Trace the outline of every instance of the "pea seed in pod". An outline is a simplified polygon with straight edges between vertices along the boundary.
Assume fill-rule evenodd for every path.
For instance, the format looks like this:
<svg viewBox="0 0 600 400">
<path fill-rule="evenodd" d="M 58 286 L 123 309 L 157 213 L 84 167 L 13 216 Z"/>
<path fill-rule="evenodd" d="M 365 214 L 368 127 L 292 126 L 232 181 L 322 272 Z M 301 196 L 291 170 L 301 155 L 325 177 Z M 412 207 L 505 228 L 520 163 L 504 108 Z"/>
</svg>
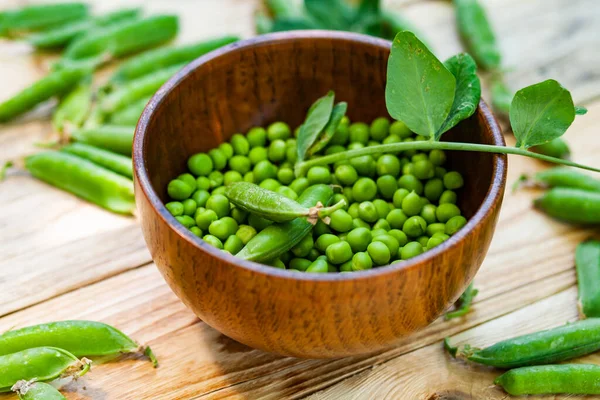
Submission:
<svg viewBox="0 0 600 400">
<path fill-rule="evenodd" d="M 377 178 L 377 186 L 381 195 L 384 199 L 392 199 L 395 193 L 398 188 L 397 180 L 391 175 L 385 175 Z"/>
<path fill-rule="evenodd" d="M 374 238 L 373 237 L 373 242 L 381 242 L 385 244 L 388 248 L 390 253 L 391 259 L 393 259 L 397 256 L 400 245 L 398 241 L 392 236 L 388 234 L 386 235 L 380 235 Z"/>
<path fill-rule="evenodd" d="M 403 209 L 395 209 L 391 211 L 390 212 L 386 218 L 386 220 L 389 224 L 392 229 L 402 229 L 405 222 L 407 221 L 408 217 L 402 210 Z"/>
<path fill-rule="evenodd" d="M 358 122 L 350 125 L 349 130 L 349 135 L 350 143 L 361 143 L 365 145 L 368 143 L 370 134 L 368 125 L 362 122 Z"/>
<path fill-rule="evenodd" d="M 404 246 L 408 242 L 408 238 L 406 234 L 402 231 L 398 229 L 392 229 L 388 231 L 388 234 L 395 238 L 398 242 L 400 247 Z"/>
<path fill-rule="evenodd" d="M 177 179 L 170 181 L 167 188 L 168 195 L 173 199 L 182 201 L 190 197 L 194 189 L 184 181 Z"/>
<path fill-rule="evenodd" d="M 370 131 L 370 135 L 373 140 L 381 141 L 388 136 L 390 127 L 390 121 L 384 117 L 380 117 L 376 119 L 371 123 Z"/>
<path fill-rule="evenodd" d="M 442 204 L 456 204 L 457 202 L 457 196 L 455 192 L 451 190 L 445 190 L 440 197 L 439 202 L 440 206 Z"/>
<path fill-rule="evenodd" d="M 422 217 L 418 216 L 414 216 L 409 218 L 408 218 L 404 224 L 402 229 L 405 234 L 410 237 L 415 238 L 421 236 L 425 232 L 427 225 L 426 221 Z"/>
<path fill-rule="evenodd" d="M 386 265 L 390 262 L 391 256 L 390 251 L 386 244 L 378 241 L 374 241 L 368 245 L 367 250 L 368 254 L 373 262 L 377 265 L 381 266 Z"/>
<path fill-rule="evenodd" d="M 238 133 L 233 135 L 230 141 L 234 151 L 234 154 L 246 156 L 249 152 L 250 146 L 248 141 L 244 135 Z"/>
<path fill-rule="evenodd" d="M 396 121 L 391 124 L 390 129 L 390 134 L 395 135 L 401 138 L 401 139 L 405 139 L 408 138 L 413 135 L 413 134 L 407 126 L 403 122 L 399 121 Z"/>
<path fill-rule="evenodd" d="M 327 184 L 331 183 L 331 175 L 330 170 L 326 167 L 320 166 L 311 167 L 308 171 L 307 176 L 308 182 L 309 180 L 310 185 L 321 184 Z"/>
<path fill-rule="evenodd" d="M 450 203 L 440 204 L 436 211 L 436 216 L 438 221 L 444 223 L 448 222 L 452 217 L 459 216 L 461 213 L 459 208 L 455 205 Z"/>
<path fill-rule="evenodd" d="M 405 246 L 404 245 L 400 251 L 400 258 L 403 260 L 407 260 L 411 258 L 415 257 L 423 253 L 423 246 L 418 242 L 409 242 Z"/>
<path fill-rule="evenodd" d="M 438 202 L 444 190 L 444 185 L 442 179 L 434 178 L 436 179 L 431 179 L 427 181 L 424 187 L 424 194 L 426 198 L 432 202 Z"/>
<path fill-rule="evenodd" d="M 219 249 L 223 249 L 223 243 L 216 237 L 212 235 L 208 234 L 203 237 L 203 240 L 212 246 L 217 248 Z"/>
<path fill-rule="evenodd" d="M 385 219 L 390 212 L 392 208 L 391 207 L 387 202 L 381 199 L 376 199 L 372 202 L 375 207 L 376 208 L 379 219 Z"/>
<path fill-rule="evenodd" d="M 278 139 L 271 142 L 268 149 L 268 159 L 272 162 L 276 163 L 285 160 L 287 147 L 283 140 Z"/>
<path fill-rule="evenodd" d="M 233 147 L 230 143 L 224 142 L 225 143 L 221 143 L 218 148 L 224 154 L 227 159 L 231 159 L 233 157 L 234 153 Z"/>
<path fill-rule="evenodd" d="M 392 202 L 393 202 L 394 207 L 398 208 L 399 210 L 402 206 L 402 202 L 406 196 L 410 193 L 410 191 L 404 188 L 399 188 L 394 194 Z"/>
<path fill-rule="evenodd" d="M 311 233 L 309 233 L 294 247 L 291 250 L 293 254 L 297 257 L 307 257 L 314 245 L 313 237 Z"/>
<path fill-rule="evenodd" d="M 352 258 L 353 254 L 351 247 L 347 242 L 343 241 L 339 241 L 328 246 L 326 250 L 326 255 L 328 260 L 333 264 L 338 265 L 348 261 Z"/>
<path fill-rule="evenodd" d="M 277 174 L 277 169 L 269 160 L 264 160 L 259 162 L 255 165 L 253 170 L 255 181 L 259 183 L 267 179 L 271 179 L 276 178 Z"/>
<path fill-rule="evenodd" d="M 350 165 L 339 165 L 335 170 L 335 175 L 338 180 L 342 185 L 349 186 L 354 184 L 358 179 L 358 174 L 355 168 Z"/>
<path fill-rule="evenodd" d="M 463 227 L 467 224 L 467 221 L 465 217 L 461 216 L 455 216 L 451 218 L 446 222 L 445 234 L 449 235 L 453 235 L 459 231 Z"/>
<path fill-rule="evenodd" d="M 270 125 L 267 129 L 267 136 L 270 141 L 281 140 L 285 140 L 291 137 L 291 130 L 288 124 L 284 122 L 275 122 Z"/>
<path fill-rule="evenodd" d="M 189 216 L 185 215 L 181 215 L 183 216 L 179 216 L 175 217 L 175 219 L 188 229 L 196 225 L 194 219 Z"/>
<path fill-rule="evenodd" d="M 371 258 L 368 253 L 364 252 L 358 252 L 352 257 L 351 266 L 352 271 L 359 271 L 364 270 L 371 269 L 373 265 L 373 262 Z"/>
<path fill-rule="evenodd" d="M 208 176 L 213 170 L 213 162 L 211 158 L 208 154 L 203 153 L 199 153 L 192 156 L 188 159 L 188 168 L 194 175 L 199 176 Z"/>
<path fill-rule="evenodd" d="M 402 211 L 409 217 L 421 214 L 420 213 L 423 208 L 423 204 L 419 195 L 418 195 L 413 191 L 404 198 L 402 202 Z"/>
<path fill-rule="evenodd" d="M 220 219 L 211 223 L 208 229 L 210 234 L 216 237 L 222 241 L 225 241 L 229 236 L 233 235 L 237 232 L 238 228 L 238 224 L 233 218 L 229 217 L 224 217 Z"/>
<path fill-rule="evenodd" d="M 263 147 L 266 145 L 267 137 L 267 133 L 265 129 L 261 127 L 252 127 L 248 132 L 246 136 L 248 143 L 251 148 L 259 147 Z"/>
<path fill-rule="evenodd" d="M 207 210 L 197 215 L 195 220 L 196 224 L 200 229 L 204 230 L 208 230 L 209 226 L 215 221 L 219 219 L 217 214 L 215 211 L 211 210 Z"/>
<path fill-rule="evenodd" d="M 244 246 L 244 245 L 240 238 L 235 235 L 230 235 L 225 242 L 223 246 L 224 250 L 228 251 L 229 252 L 233 255 L 237 254 Z"/>
<path fill-rule="evenodd" d="M 330 217 L 330 227 L 338 232 L 349 232 L 352 228 L 352 222 L 353 218 L 345 211 L 340 209 L 333 212 Z"/>
<path fill-rule="evenodd" d="M 372 202 L 368 201 L 365 201 L 359 204 L 358 212 L 359 218 L 366 222 L 371 223 L 375 223 L 379 218 L 379 214 L 378 216 L 377 210 Z"/>
<path fill-rule="evenodd" d="M 398 181 L 398 186 L 409 191 L 409 192 L 413 191 L 420 196 L 423 192 L 424 188 L 423 184 L 416 176 L 412 175 L 403 175 Z"/>
<path fill-rule="evenodd" d="M 376 183 L 372 179 L 368 178 L 360 178 L 354 183 L 352 190 L 352 196 L 355 202 L 361 202 L 373 200 L 376 197 L 378 189 Z"/>
<path fill-rule="evenodd" d="M 183 215 L 184 209 L 183 203 L 176 201 L 172 202 L 168 202 L 165 206 L 170 213 L 175 217 Z"/>
<path fill-rule="evenodd" d="M 391 175 L 396 178 L 400 175 L 401 168 L 399 159 L 395 156 L 390 154 L 383 154 L 378 158 L 377 163 L 376 169 L 379 176 L 387 175 Z"/>
<path fill-rule="evenodd" d="M 446 188 L 450 190 L 455 190 L 460 188 L 464 185 L 464 181 L 462 176 L 459 172 L 453 171 L 446 173 L 443 178 L 443 181 Z"/>
<path fill-rule="evenodd" d="M 338 236 L 331 234 L 321 234 L 317 239 L 315 243 L 315 248 L 319 250 L 320 252 L 325 253 L 327 248 L 332 244 L 340 242 L 340 240 Z"/>
<path fill-rule="evenodd" d="M 219 218 L 222 218 L 229 215 L 230 207 L 230 203 L 227 197 L 221 194 L 216 194 L 218 195 L 213 195 L 208 199 L 206 203 L 206 207 L 208 210 L 212 210 L 216 213 Z"/>
<path fill-rule="evenodd" d="M 257 233 L 256 229 L 253 227 L 249 225 L 239 225 L 236 235 L 242 241 L 243 245 L 246 245 Z"/>
</svg>

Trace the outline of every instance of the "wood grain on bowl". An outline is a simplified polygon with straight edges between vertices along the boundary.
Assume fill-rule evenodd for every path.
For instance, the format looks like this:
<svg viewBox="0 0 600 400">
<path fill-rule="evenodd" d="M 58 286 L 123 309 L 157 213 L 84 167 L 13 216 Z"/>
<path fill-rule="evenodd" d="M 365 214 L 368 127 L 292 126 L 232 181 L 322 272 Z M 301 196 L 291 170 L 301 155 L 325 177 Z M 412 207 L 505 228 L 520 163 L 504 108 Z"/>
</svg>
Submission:
<svg viewBox="0 0 600 400">
<path fill-rule="evenodd" d="M 314 100 L 333 89 L 338 100 L 347 101 L 349 118 L 355 121 L 368 121 L 387 114 L 384 94 L 389 42 L 349 33 L 305 31 L 269 35 L 233 44 L 198 59 L 168 82 L 151 101 L 138 125 L 134 145 L 137 202 L 145 238 L 155 262 L 176 295 L 205 322 L 233 339 L 253 347 L 286 355 L 310 358 L 332 358 L 372 352 L 392 345 L 401 338 L 426 326 L 438 317 L 459 297 L 481 265 L 493 235 L 505 185 L 506 173 L 506 156 L 467 152 L 449 154 L 450 165 L 465 176 L 465 186 L 459 194 L 460 207 L 470 219 L 468 225 L 444 244 L 407 262 L 350 274 L 306 274 L 278 269 L 240 260 L 206 244 L 177 223 L 163 206 L 169 180 L 186 170 L 186 159 L 195 153 L 211 149 L 237 132 L 245 132 L 251 127 L 281 120 L 297 126 Z M 446 136 L 446 140 L 505 145 L 500 130 L 486 105 L 482 102 L 477 113 Z"/>
</svg>

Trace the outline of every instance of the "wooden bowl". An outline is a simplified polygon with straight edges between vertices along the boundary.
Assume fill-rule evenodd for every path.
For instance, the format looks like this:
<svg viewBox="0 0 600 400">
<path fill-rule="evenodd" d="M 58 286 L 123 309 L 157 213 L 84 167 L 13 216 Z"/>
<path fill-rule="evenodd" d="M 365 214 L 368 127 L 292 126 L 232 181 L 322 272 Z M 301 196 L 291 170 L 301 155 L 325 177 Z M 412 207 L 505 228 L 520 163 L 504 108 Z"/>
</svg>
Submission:
<svg viewBox="0 0 600 400">
<path fill-rule="evenodd" d="M 321 31 L 299 31 L 290 33 L 266 35 L 230 45 L 197 59 L 172 78 L 153 98 L 144 112 L 136 131 L 133 154 L 137 202 L 145 238 L 155 263 L 174 292 L 203 321 L 224 334 L 249 346 L 285 355 L 307 358 L 334 358 L 370 352 L 393 345 L 400 339 L 430 324 L 454 303 L 475 275 L 487 252 L 496 224 L 505 186 L 507 160 L 504 156 L 470 152 L 449 153 L 450 165 L 465 176 L 465 186 L 459 193 L 461 208 L 469 219 L 468 224 L 447 242 L 411 260 L 380 268 L 347 274 L 312 274 L 283 270 L 235 258 L 205 243 L 176 222 L 163 205 L 167 198 L 166 188 L 169 181 L 186 170 L 186 160 L 194 153 L 208 151 L 238 132 L 247 132 L 252 126 L 263 126 L 281 119 L 295 127 L 302 122 L 311 103 L 331 89 L 335 91 L 337 100 L 347 101 L 350 120 L 369 122 L 379 116 L 387 115 L 384 92 L 390 42 L 356 34 Z M 486 105 L 482 102 L 476 114 L 446 135 L 446 140 L 505 145 L 500 129 Z"/>
</svg>

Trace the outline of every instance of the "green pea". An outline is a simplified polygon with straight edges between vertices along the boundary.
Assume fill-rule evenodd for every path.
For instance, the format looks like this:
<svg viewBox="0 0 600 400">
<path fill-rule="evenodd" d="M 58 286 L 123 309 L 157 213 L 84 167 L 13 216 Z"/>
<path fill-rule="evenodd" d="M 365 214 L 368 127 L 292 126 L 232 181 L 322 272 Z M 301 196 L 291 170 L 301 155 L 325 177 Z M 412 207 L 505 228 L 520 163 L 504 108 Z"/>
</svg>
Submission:
<svg viewBox="0 0 600 400">
<path fill-rule="evenodd" d="M 289 187 L 296 192 L 296 193 L 299 197 L 310 185 L 310 183 L 307 178 L 303 177 L 299 177 L 301 178 L 297 178 L 289 184 Z"/>
<path fill-rule="evenodd" d="M 403 188 L 409 191 L 413 191 L 420 196 L 423 192 L 423 184 L 416 176 L 412 175 L 403 175 L 398 181 L 399 188 Z"/>
<path fill-rule="evenodd" d="M 329 270 L 329 266 L 327 260 L 320 258 L 318 258 L 312 262 L 310 266 L 306 269 L 306 272 L 311 273 L 327 273 Z"/>
<path fill-rule="evenodd" d="M 196 186 L 198 190 L 203 190 L 208 191 L 211 187 L 211 182 L 209 178 L 204 176 L 201 176 L 196 179 Z"/>
<path fill-rule="evenodd" d="M 415 257 L 423 253 L 423 246 L 418 242 L 409 242 L 405 246 L 404 245 L 400 251 L 400 258 L 403 260 L 407 260 L 411 258 Z"/>
<path fill-rule="evenodd" d="M 330 217 L 331 218 L 330 225 L 331 228 L 338 232 L 347 232 L 351 230 L 352 226 L 353 218 L 345 211 L 340 209 L 333 212 Z"/>
<path fill-rule="evenodd" d="M 449 203 L 439 205 L 436 211 L 436 216 L 439 222 L 445 223 L 449 221 L 453 217 L 461 215 L 460 209 L 456 205 Z"/>
<path fill-rule="evenodd" d="M 453 171 L 446 173 L 443 178 L 443 182 L 445 187 L 450 190 L 455 190 L 460 188 L 464 186 L 464 181 L 462 176 L 459 172 Z"/>
<path fill-rule="evenodd" d="M 413 135 L 413 134 L 407 126 L 403 122 L 399 121 L 396 121 L 391 124 L 390 129 L 390 133 L 391 135 L 395 135 L 401 138 L 401 139 L 405 139 L 408 138 Z"/>
<path fill-rule="evenodd" d="M 445 233 L 448 235 L 453 235 L 457 232 L 463 227 L 467 224 L 467 220 L 465 217 L 461 216 L 455 216 L 451 218 L 446 222 L 446 226 Z"/>
<path fill-rule="evenodd" d="M 231 209 L 230 213 L 232 218 L 239 224 L 243 224 L 246 220 L 248 216 L 248 212 L 245 211 L 239 208 L 235 207 L 236 208 Z"/>
<path fill-rule="evenodd" d="M 326 234 L 331 234 L 332 232 L 329 226 L 326 224 L 321 220 L 319 220 L 313 229 L 313 234 L 317 237 Z"/>
<path fill-rule="evenodd" d="M 224 186 L 220 186 L 213 190 L 212 189 L 211 195 L 225 195 L 226 189 L 226 187 Z"/>
<path fill-rule="evenodd" d="M 236 171 L 231 170 L 224 173 L 224 185 L 227 186 L 232 184 L 236 182 L 240 182 L 243 181 L 243 177 L 240 173 Z"/>
<path fill-rule="evenodd" d="M 271 179 L 276 178 L 277 174 L 277 167 L 267 160 L 264 160 L 259 162 L 255 165 L 253 170 L 255 181 L 259 183 L 267 179 Z"/>
<path fill-rule="evenodd" d="M 338 126 L 334 135 L 330 141 L 331 146 L 332 145 L 346 145 L 349 139 L 349 123 L 343 123 L 343 119 Z"/>
<path fill-rule="evenodd" d="M 227 159 L 231 159 L 233 157 L 234 153 L 234 151 L 232 146 L 230 143 L 224 142 L 225 143 L 221 143 L 218 148 L 220 149 Z"/>
<path fill-rule="evenodd" d="M 332 204 L 337 204 L 342 201 L 345 203 L 344 207 L 342 208 L 345 212 L 346 211 L 348 210 L 348 206 L 350 203 L 348 199 L 342 194 L 338 193 L 334 195 L 331 205 Z"/>
<path fill-rule="evenodd" d="M 297 161 L 297 145 L 298 144 L 294 143 L 292 144 L 288 144 L 286 148 L 286 160 L 294 165 Z"/>
<path fill-rule="evenodd" d="M 431 223 L 427 226 L 426 233 L 430 237 L 436 234 L 437 233 L 444 233 L 446 228 L 446 224 L 444 223 L 439 223 L 435 222 L 437 223 Z"/>
<path fill-rule="evenodd" d="M 206 203 L 206 207 L 208 210 L 212 210 L 216 213 L 219 218 L 222 218 L 228 215 L 230 210 L 230 203 L 227 197 L 221 194 L 216 194 L 218 195 L 213 195 L 208 199 Z"/>
<path fill-rule="evenodd" d="M 399 136 L 391 134 L 389 136 L 384 139 L 382 143 L 385 144 L 398 143 L 402 141 L 402 140 Z"/>
<path fill-rule="evenodd" d="M 437 167 L 439 167 L 445 164 L 446 160 L 446 155 L 444 151 L 435 149 L 436 150 L 432 150 L 429 154 L 429 159 L 432 164 Z"/>
<path fill-rule="evenodd" d="M 311 167 L 308 171 L 307 176 L 308 182 L 309 180 L 310 185 L 321 184 L 329 184 L 331 181 L 331 175 L 330 170 L 326 167 L 320 166 Z"/>
<path fill-rule="evenodd" d="M 184 174 L 179 175 L 176 179 L 180 180 L 184 182 L 189 185 L 192 189 L 192 190 L 196 190 L 197 185 L 196 182 L 196 178 L 192 175 L 188 173 L 184 173 Z"/>
<path fill-rule="evenodd" d="M 287 185 L 291 184 L 294 180 L 295 176 L 294 172 L 292 168 L 280 168 L 277 174 L 277 178 L 282 184 Z"/>
<path fill-rule="evenodd" d="M 314 262 L 317 258 L 321 256 L 321 253 L 315 248 L 311 249 L 311 250 L 306 258 L 312 262 Z"/>
<path fill-rule="evenodd" d="M 295 270 L 304 272 L 308 269 L 312 262 L 312 261 L 309 260 L 304 258 L 293 258 L 289 263 L 289 268 Z"/>
<path fill-rule="evenodd" d="M 408 241 L 408 238 L 406 234 L 402 231 L 398 229 L 392 229 L 388 231 L 388 234 L 395 238 L 398 242 L 401 247 L 405 245 Z"/>
<path fill-rule="evenodd" d="M 223 174 L 219 171 L 212 171 L 209 175 L 208 177 L 211 182 L 211 188 L 216 188 L 222 186 L 224 182 L 224 178 Z"/>
<path fill-rule="evenodd" d="M 261 161 L 268 160 L 268 151 L 266 148 L 262 147 L 254 147 L 249 151 L 248 158 L 253 166 L 257 164 Z"/>
<path fill-rule="evenodd" d="M 344 187 L 342 191 L 342 193 L 346 198 L 348 200 L 348 204 L 350 204 L 354 203 L 355 200 L 352 191 L 352 187 Z"/>
<path fill-rule="evenodd" d="M 379 216 L 377 210 L 372 202 L 368 201 L 365 201 L 359 204 L 358 212 L 359 218 L 366 222 L 372 223 L 378 220 Z"/>
<path fill-rule="evenodd" d="M 426 245 L 427 249 L 431 249 L 439 245 L 448 239 L 450 239 L 448 235 L 443 234 L 441 235 L 435 235 L 429 238 Z"/>
<path fill-rule="evenodd" d="M 299 257 L 307 257 L 310 251 L 314 246 L 314 242 L 313 237 L 311 233 L 309 233 L 294 247 L 291 250 L 294 256 Z"/>
<path fill-rule="evenodd" d="M 254 148 L 259 147 L 263 147 L 266 145 L 267 137 L 267 133 L 265 129 L 261 127 L 255 127 L 251 128 L 247 134 L 247 140 L 250 147 Z"/>
<path fill-rule="evenodd" d="M 326 148 L 325 153 L 327 155 L 329 155 L 346 151 L 346 149 L 344 146 L 338 145 L 331 145 Z"/>
<path fill-rule="evenodd" d="M 386 199 L 392 199 L 398 187 L 396 179 L 391 175 L 385 175 L 377 178 L 377 186 L 382 197 Z"/>
<path fill-rule="evenodd" d="M 433 178 L 435 174 L 435 168 L 433 164 L 428 160 L 421 160 L 414 163 L 413 172 L 416 177 L 423 180 Z"/>
<path fill-rule="evenodd" d="M 213 169 L 213 162 L 210 156 L 204 153 L 199 153 L 192 156 L 188 159 L 188 168 L 194 175 L 199 176 L 207 176 Z"/>
<path fill-rule="evenodd" d="M 244 243 L 242 241 L 239 237 L 235 235 L 230 235 L 227 239 L 224 244 L 224 250 L 228 251 L 233 255 L 237 254 L 244 247 Z"/>
<path fill-rule="evenodd" d="M 420 213 L 423 208 L 423 204 L 419 195 L 418 196 L 415 192 L 411 192 L 403 199 L 402 204 L 402 211 L 409 217 L 421 214 Z"/>
<path fill-rule="evenodd" d="M 350 246 L 353 252 L 358 252 L 366 250 L 368 245 L 372 239 L 371 233 L 369 229 L 364 227 L 360 227 L 354 229 L 349 232 L 346 239 Z"/>
<path fill-rule="evenodd" d="M 335 170 L 335 175 L 341 184 L 348 186 L 352 185 L 356 182 L 358 178 L 358 174 L 355 168 L 350 165 L 339 165 Z"/>
<path fill-rule="evenodd" d="M 373 229 L 375 230 L 382 229 L 386 231 L 389 231 L 391 228 L 390 224 L 384 219 L 380 219 L 373 225 Z"/>
<path fill-rule="evenodd" d="M 243 180 L 244 182 L 255 183 L 254 173 L 252 171 L 247 173 L 246 173 L 243 178 Z"/>
<path fill-rule="evenodd" d="M 207 230 L 211 223 L 218 220 L 218 216 L 216 212 L 212 210 L 206 210 L 196 216 L 196 225 L 203 230 Z"/>
<path fill-rule="evenodd" d="M 413 216 L 408 218 L 404 224 L 402 229 L 407 236 L 411 237 L 416 238 L 420 236 L 425 232 L 427 225 L 426 221 L 422 217 L 418 216 Z"/>
<path fill-rule="evenodd" d="M 378 188 L 376 183 L 372 179 L 368 178 L 360 178 L 354 183 L 352 190 L 352 196 L 355 202 L 361 202 L 373 200 L 376 197 Z"/>
<path fill-rule="evenodd" d="M 257 234 L 257 232 L 255 228 L 249 225 L 239 225 L 238 229 L 236 233 L 236 236 L 238 236 L 242 242 L 244 246 Z"/>
<path fill-rule="evenodd" d="M 232 146 L 234 151 L 234 154 L 241 155 L 245 156 L 248 155 L 250 147 L 249 143 L 245 136 L 241 134 L 237 133 L 232 136 L 230 140 Z"/>
<path fill-rule="evenodd" d="M 381 176 L 386 175 L 391 175 L 394 177 L 398 177 L 400 173 L 401 168 L 399 159 L 395 156 L 390 154 L 384 154 L 378 158 L 376 166 L 377 174 Z"/>
<path fill-rule="evenodd" d="M 405 222 L 407 221 L 408 217 L 402 210 L 403 209 L 395 209 L 391 211 L 390 212 L 386 218 L 386 220 L 389 224 L 391 228 L 396 229 L 402 229 Z"/>
<path fill-rule="evenodd" d="M 381 141 L 388 136 L 389 131 L 390 127 L 390 122 L 386 117 L 381 117 L 376 119 L 371 123 L 370 130 L 370 135 L 373 140 Z"/>
<path fill-rule="evenodd" d="M 440 205 L 445 204 L 456 204 L 457 202 L 457 196 L 455 192 L 451 190 L 445 190 L 440 197 L 439 202 Z"/>
<path fill-rule="evenodd" d="M 348 210 L 348 214 L 354 219 L 359 218 L 358 209 L 359 211 L 359 203 L 353 203 L 349 206 Z"/>
<path fill-rule="evenodd" d="M 427 181 L 424 187 L 424 191 L 425 197 L 429 200 L 433 202 L 439 201 L 441 196 L 444 191 L 444 185 L 442 179 L 434 178 L 436 179 L 431 179 Z"/>
<path fill-rule="evenodd" d="M 242 175 L 250 171 L 251 167 L 251 162 L 248 157 L 239 155 L 235 155 L 229 159 L 229 166 L 232 170 L 237 172 Z"/>
<path fill-rule="evenodd" d="M 339 272 L 342 273 L 348 273 L 353 271 L 352 268 L 352 260 L 350 260 L 344 263 L 339 266 Z"/>
<path fill-rule="evenodd" d="M 352 271 L 359 271 L 364 270 L 371 269 L 373 265 L 373 262 L 371 258 L 368 253 L 364 252 L 360 252 L 355 254 L 352 258 L 352 263 L 351 265 Z"/>
<path fill-rule="evenodd" d="M 339 241 L 328 246 L 326 250 L 326 255 L 328 260 L 332 263 L 337 265 L 342 264 L 346 262 L 352 258 L 353 254 L 351 247 L 349 243 L 345 241 Z"/>
<path fill-rule="evenodd" d="M 202 237 L 203 236 L 203 232 L 199 227 L 195 226 L 192 227 L 188 229 L 193 233 L 191 234 L 193 234 L 198 237 Z"/>
<path fill-rule="evenodd" d="M 190 216 L 194 215 L 197 208 L 197 203 L 192 199 L 187 199 L 182 202 L 183 208 L 183 214 L 189 216 Z"/>
<path fill-rule="evenodd" d="M 373 204 L 376 208 L 379 219 L 385 219 L 392 209 L 389 203 L 381 199 L 375 199 L 374 201 L 373 199 Z"/>
<path fill-rule="evenodd" d="M 297 200 L 299 196 L 290 188 L 286 186 L 279 186 L 275 191 L 280 194 L 288 198 L 293 200 Z"/>
<path fill-rule="evenodd" d="M 285 264 L 281 259 L 277 258 L 277 259 L 271 261 L 265 264 L 279 269 L 284 269 L 285 271 L 286 267 Z"/>
<path fill-rule="evenodd" d="M 368 154 L 364 156 L 357 157 L 350 159 L 350 165 L 355 168 L 359 175 L 371 177 L 375 175 L 376 171 L 376 162 L 374 158 Z"/>
<path fill-rule="evenodd" d="M 197 207 L 195 212 L 193 216 L 194 220 L 196 220 L 197 216 L 207 210 L 203 207 Z"/>
<path fill-rule="evenodd" d="M 408 162 L 402 166 L 402 175 L 413 175 L 414 173 L 414 165 L 412 162 Z"/>
<path fill-rule="evenodd" d="M 183 215 L 184 211 L 184 207 L 182 203 L 181 202 L 173 201 L 175 202 L 170 202 L 165 205 L 165 206 L 170 213 L 175 217 Z"/>
<path fill-rule="evenodd" d="M 420 161 L 428 161 L 428 155 L 425 153 L 420 152 L 415 154 L 411 157 L 411 161 L 414 163 L 416 163 Z"/>
<path fill-rule="evenodd" d="M 416 242 L 420 243 L 423 248 L 424 252 L 426 250 L 428 241 L 430 239 L 429 237 L 424 235 L 425 236 L 421 236 L 416 239 Z"/>
<path fill-rule="evenodd" d="M 286 150 L 287 148 L 285 142 L 282 140 L 279 139 L 272 141 L 268 149 L 268 157 L 271 162 L 279 162 L 283 161 L 286 157 Z"/>
<path fill-rule="evenodd" d="M 181 224 L 187 228 L 191 228 L 191 227 L 196 225 L 196 223 L 194 220 L 194 219 L 187 215 L 181 215 L 183 216 L 178 216 L 174 218 L 181 223 Z"/>
<path fill-rule="evenodd" d="M 374 263 L 379 266 L 388 264 L 391 258 L 390 251 L 388 247 L 384 242 L 374 241 L 368 245 L 367 250 L 368 254 Z"/>
<path fill-rule="evenodd" d="M 320 252 L 325 253 L 328 246 L 335 243 L 340 242 L 340 240 L 338 236 L 331 234 L 325 233 L 327 234 L 323 234 L 318 237 L 315 243 L 315 248 L 319 250 Z"/>
<path fill-rule="evenodd" d="M 203 237 L 203 240 L 212 246 L 217 248 L 219 249 L 223 249 L 223 244 L 220 239 L 212 235 L 208 234 Z"/>
<path fill-rule="evenodd" d="M 373 229 L 371 232 L 372 237 L 374 238 L 381 235 L 385 235 L 389 232 L 384 229 L 380 228 L 377 229 Z"/>
<path fill-rule="evenodd" d="M 216 148 L 209 151 L 209 155 L 213 161 L 214 169 L 219 171 L 223 169 L 227 166 L 227 158 L 223 152 L 220 149 Z"/>
<path fill-rule="evenodd" d="M 435 167 L 435 178 L 439 179 L 443 179 L 444 175 L 448 172 L 447 171 L 445 168 L 441 167 Z"/>
<path fill-rule="evenodd" d="M 220 219 L 211 223 L 208 229 L 210 234 L 218 238 L 223 241 L 227 239 L 229 236 L 233 235 L 237 232 L 238 228 L 238 223 L 233 218 L 229 217 L 224 217 Z"/>
<path fill-rule="evenodd" d="M 404 188 L 401 188 L 395 191 L 393 198 L 393 203 L 394 207 L 398 208 L 402 208 L 402 203 L 404 199 L 410 192 L 410 191 Z"/>
<path fill-rule="evenodd" d="M 436 212 L 437 208 L 437 207 L 431 204 L 428 204 L 424 206 L 423 207 L 420 214 L 427 223 L 428 224 L 432 224 L 437 222 Z"/>
<path fill-rule="evenodd" d="M 205 206 L 207 202 L 210 197 L 210 195 L 208 191 L 203 189 L 199 189 L 194 192 L 191 198 L 195 201 L 197 207 L 205 207 Z"/>
<path fill-rule="evenodd" d="M 366 222 L 359 218 L 354 218 L 353 221 L 353 229 L 359 228 L 363 228 L 370 229 L 370 225 Z"/>
<path fill-rule="evenodd" d="M 388 234 L 386 235 L 378 235 L 377 237 L 373 238 L 373 242 L 382 242 L 388 247 L 390 254 L 391 259 L 395 259 L 397 255 L 400 247 L 398 240 L 394 237 Z"/>
<path fill-rule="evenodd" d="M 365 145 L 369 142 L 369 127 L 366 123 L 357 122 L 359 123 L 354 123 L 350 125 L 349 130 L 349 137 L 350 143 L 361 143 Z"/>
<path fill-rule="evenodd" d="M 270 125 L 267 129 L 267 136 L 270 141 L 281 140 L 285 140 L 291 137 L 291 130 L 288 124 L 281 122 L 275 122 Z"/>
<path fill-rule="evenodd" d="M 194 189 L 189 185 L 185 182 L 178 179 L 176 179 L 169 182 L 167 189 L 168 194 L 172 199 L 177 200 L 184 200 L 190 197 Z"/>
</svg>

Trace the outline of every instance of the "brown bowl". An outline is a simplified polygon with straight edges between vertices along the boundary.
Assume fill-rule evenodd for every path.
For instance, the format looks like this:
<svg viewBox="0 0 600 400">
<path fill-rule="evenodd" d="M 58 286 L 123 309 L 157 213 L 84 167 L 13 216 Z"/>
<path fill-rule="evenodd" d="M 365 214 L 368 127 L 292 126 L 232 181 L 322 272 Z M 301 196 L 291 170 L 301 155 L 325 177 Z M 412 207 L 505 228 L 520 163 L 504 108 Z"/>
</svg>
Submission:
<svg viewBox="0 0 600 400">
<path fill-rule="evenodd" d="M 402 338 L 430 324 L 455 302 L 474 276 L 484 259 L 494 231 L 504 192 L 507 160 L 504 156 L 471 152 L 449 153 L 450 165 L 465 176 L 465 186 L 460 193 L 460 207 L 469 219 L 468 224 L 447 242 L 411 260 L 380 268 L 346 274 L 313 274 L 282 270 L 235 258 L 207 244 L 176 222 L 164 206 L 168 181 L 186 171 L 186 160 L 194 153 L 208 151 L 238 132 L 247 132 L 252 126 L 264 126 L 276 120 L 284 120 L 294 127 L 302 122 L 311 103 L 331 89 L 336 92 L 337 99 L 347 101 L 350 120 L 367 122 L 387 114 L 384 93 L 390 42 L 362 35 L 322 31 L 300 31 L 289 33 L 267 35 L 233 44 L 201 57 L 183 69 L 156 94 L 147 107 L 136 130 L 133 155 L 136 181 L 136 197 L 144 235 L 155 263 L 174 292 L 202 320 L 224 334 L 249 346 L 286 355 L 308 358 L 334 358 L 370 352 L 392 345 Z M 486 104 L 482 102 L 476 114 L 446 135 L 446 140 L 505 145 L 500 130 Z"/>
</svg>

